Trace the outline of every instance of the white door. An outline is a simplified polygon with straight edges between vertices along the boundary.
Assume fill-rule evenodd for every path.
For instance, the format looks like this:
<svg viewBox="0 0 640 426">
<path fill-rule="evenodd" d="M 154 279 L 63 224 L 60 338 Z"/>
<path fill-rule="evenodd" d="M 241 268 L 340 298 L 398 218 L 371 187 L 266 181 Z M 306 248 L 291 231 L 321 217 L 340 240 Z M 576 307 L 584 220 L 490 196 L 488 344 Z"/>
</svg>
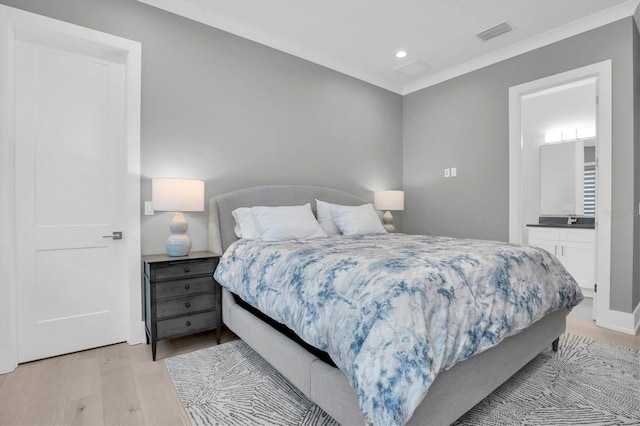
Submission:
<svg viewBox="0 0 640 426">
<path fill-rule="evenodd" d="M 123 241 L 110 238 L 114 231 L 123 231 L 125 224 L 126 141 L 125 126 L 125 65 L 104 53 L 104 49 L 67 37 L 56 37 L 52 34 L 50 38 L 42 35 L 16 40 L 14 53 L 15 109 L 15 181 L 17 317 L 18 363 L 128 340 L 129 290 L 126 250 Z"/>
</svg>

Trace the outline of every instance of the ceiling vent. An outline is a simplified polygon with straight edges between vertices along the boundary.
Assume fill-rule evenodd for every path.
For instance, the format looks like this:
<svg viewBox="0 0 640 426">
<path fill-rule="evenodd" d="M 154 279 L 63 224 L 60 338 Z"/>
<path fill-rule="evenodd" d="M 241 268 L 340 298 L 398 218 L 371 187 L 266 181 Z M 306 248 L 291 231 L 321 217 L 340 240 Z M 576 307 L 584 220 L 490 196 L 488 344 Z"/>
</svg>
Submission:
<svg viewBox="0 0 640 426">
<path fill-rule="evenodd" d="M 484 41 L 487 41 L 498 36 L 499 36 L 512 30 L 512 28 L 507 22 L 503 22 L 476 35 L 476 36 Z"/>
<path fill-rule="evenodd" d="M 415 77 L 420 75 L 425 74 L 433 70 L 433 67 L 419 60 L 416 60 L 399 67 L 394 70 L 398 72 L 406 77 Z"/>
</svg>

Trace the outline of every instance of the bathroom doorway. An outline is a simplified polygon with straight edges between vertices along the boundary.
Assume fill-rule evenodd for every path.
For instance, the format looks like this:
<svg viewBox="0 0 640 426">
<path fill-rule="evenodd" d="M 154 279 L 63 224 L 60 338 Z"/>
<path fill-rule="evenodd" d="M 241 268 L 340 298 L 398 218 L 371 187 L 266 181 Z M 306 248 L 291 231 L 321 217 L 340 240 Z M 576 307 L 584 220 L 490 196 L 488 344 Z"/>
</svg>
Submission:
<svg viewBox="0 0 640 426">
<path fill-rule="evenodd" d="M 510 88 L 510 242 L 537 245 L 556 255 L 582 287 L 583 293 L 593 301 L 592 316 L 598 325 L 609 326 L 610 235 L 611 219 L 609 214 L 611 206 L 611 62 L 606 61 Z M 595 195 L 590 191 L 591 170 L 595 171 Z M 547 219 L 566 221 L 546 228 Z M 588 217 L 592 225 L 589 231 L 586 223 Z M 553 165 L 549 166 L 549 159 L 553 159 Z"/>
</svg>

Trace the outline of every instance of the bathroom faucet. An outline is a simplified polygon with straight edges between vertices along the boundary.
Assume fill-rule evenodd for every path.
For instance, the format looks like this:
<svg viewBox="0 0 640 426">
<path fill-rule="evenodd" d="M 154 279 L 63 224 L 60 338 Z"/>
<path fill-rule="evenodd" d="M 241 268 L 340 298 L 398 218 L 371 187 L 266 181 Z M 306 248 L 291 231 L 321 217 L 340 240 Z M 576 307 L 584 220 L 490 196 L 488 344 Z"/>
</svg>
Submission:
<svg viewBox="0 0 640 426">
<path fill-rule="evenodd" d="M 574 215 L 569 215 L 568 218 L 567 224 L 570 225 L 577 223 L 578 220 L 577 217 L 573 216 Z"/>
</svg>

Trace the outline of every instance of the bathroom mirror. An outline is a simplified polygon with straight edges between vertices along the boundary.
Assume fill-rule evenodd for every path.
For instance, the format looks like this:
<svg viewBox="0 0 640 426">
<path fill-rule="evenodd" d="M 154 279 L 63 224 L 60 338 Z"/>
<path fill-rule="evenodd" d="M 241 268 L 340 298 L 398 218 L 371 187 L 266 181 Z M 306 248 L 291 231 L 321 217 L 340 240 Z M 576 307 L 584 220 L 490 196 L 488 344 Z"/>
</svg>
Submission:
<svg viewBox="0 0 640 426">
<path fill-rule="evenodd" d="M 541 192 L 540 205 L 541 215 L 557 216 L 578 215 L 592 215 L 590 207 L 589 196 L 585 197 L 585 188 L 591 192 L 591 182 L 587 182 L 585 187 L 585 141 L 581 140 L 568 142 L 542 145 L 540 149 L 541 179 Z M 585 198 L 588 204 L 586 214 L 585 213 Z M 588 156 L 592 147 L 587 147 Z"/>
</svg>

